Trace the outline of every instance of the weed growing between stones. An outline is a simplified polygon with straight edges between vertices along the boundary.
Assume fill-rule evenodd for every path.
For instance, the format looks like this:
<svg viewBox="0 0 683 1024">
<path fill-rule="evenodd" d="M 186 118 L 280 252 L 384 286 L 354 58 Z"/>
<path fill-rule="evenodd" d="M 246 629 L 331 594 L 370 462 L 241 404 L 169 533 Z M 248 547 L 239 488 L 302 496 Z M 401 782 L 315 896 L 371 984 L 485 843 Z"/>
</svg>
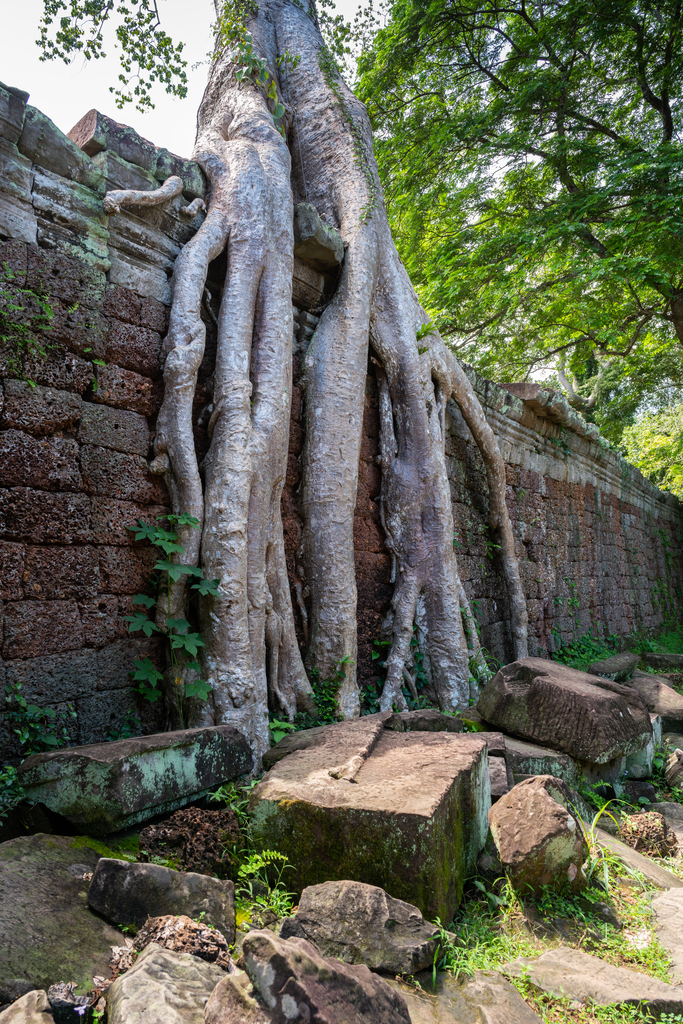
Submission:
<svg viewBox="0 0 683 1024">
<path fill-rule="evenodd" d="M 212 687 L 198 677 L 200 666 L 197 660 L 198 650 L 205 645 L 200 634 L 193 631 L 187 617 L 190 613 L 190 601 L 193 596 L 204 598 L 218 595 L 219 579 L 205 579 L 200 568 L 171 561 L 172 556 L 184 554 L 184 547 L 178 543 L 178 535 L 173 528 L 187 526 L 196 529 L 200 526 L 198 519 L 186 514 L 176 515 L 169 514 L 157 518 L 157 523 L 167 522 L 172 528 L 147 524 L 140 518 L 136 527 L 128 527 L 135 535 L 135 541 L 146 540 L 166 555 L 154 564 L 159 574 L 156 583 L 157 597 L 138 593 L 132 602 L 145 608 L 126 618 L 130 632 L 142 631 L 148 638 L 154 633 L 166 634 L 169 644 L 168 649 L 171 683 L 169 687 L 171 714 L 177 717 L 181 729 L 185 727 L 184 703 L 188 698 L 195 698 L 205 702 Z M 135 671 L 130 673 L 137 684 L 137 692 L 147 701 L 154 702 L 164 696 L 159 686 L 164 677 L 149 658 L 135 660 Z M 172 607 L 172 583 L 177 583 L 184 576 L 192 576 L 195 580 L 188 591 L 181 609 Z M 147 613 L 151 608 L 158 608 L 156 621 L 149 619 Z M 160 612 L 159 594 L 166 595 L 165 610 Z"/>
<path fill-rule="evenodd" d="M 504 965 L 520 957 L 536 957 L 552 948 L 569 946 L 597 956 L 613 965 L 628 968 L 668 982 L 670 961 L 666 952 L 654 936 L 651 898 L 659 892 L 637 873 L 631 872 L 613 858 L 608 857 L 608 890 L 595 883 L 579 894 L 561 893 L 545 888 L 530 897 L 515 891 L 507 879 L 500 878 L 491 883 L 474 878 L 459 911 L 448 929 L 440 925 L 440 939 L 433 970 L 446 970 L 463 979 L 478 970 L 504 971 Z M 536 989 L 523 977 L 508 979 L 547 1024 L 642 1024 L 649 1019 L 638 1007 L 578 1007 L 565 1000 L 554 999 Z"/>
<path fill-rule="evenodd" d="M 285 856 L 278 851 L 270 850 L 249 853 L 239 867 L 235 893 L 236 897 L 236 907 L 250 916 L 257 914 L 265 925 L 262 915 L 273 915 L 278 919 L 289 915 L 292 909 L 294 893 L 286 891 L 283 877 L 284 871 L 293 869 Z"/>
</svg>

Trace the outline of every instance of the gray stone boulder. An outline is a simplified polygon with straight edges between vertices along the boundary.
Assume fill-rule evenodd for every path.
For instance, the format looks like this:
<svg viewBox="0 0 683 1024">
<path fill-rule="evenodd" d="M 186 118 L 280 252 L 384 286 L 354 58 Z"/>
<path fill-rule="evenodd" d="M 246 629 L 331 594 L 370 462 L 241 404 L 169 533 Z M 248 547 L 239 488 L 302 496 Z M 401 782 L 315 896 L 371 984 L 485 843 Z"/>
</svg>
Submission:
<svg viewBox="0 0 683 1024">
<path fill-rule="evenodd" d="M 585 879 L 581 869 L 588 856 L 588 849 L 578 815 L 571 807 L 572 795 L 565 783 L 550 776 L 538 776 L 521 782 L 495 804 L 489 813 L 491 831 L 503 868 L 517 889 L 534 891 L 543 886 L 578 889 L 585 885 Z"/>
<path fill-rule="evenodd" d="M 205 1009 L 212 992 L 226 975 L 222 969 L 187 953 L 172 952 L 151 943 L 140 955 L 134 965 L 111 985 L 106 994 L 108 1024 L 203 1024 Z"/>
<path fill-rule="evenodd" d="M 629 683 L 640 696 L 651 713 L 661 717 L 663 731 L 679 732 L 683 731 L 683 697 L 670 686 L 670 680 L 666 677 L 637 671 L 633 673 Z"/>
<path fill-rule="evenodd" d="M 459 733 L 463 731 L 463 722 L 455 716 L 446 714 L 434 709 L 418 709 L 418 710 L 394 713 L 387 723 L 386 727 L 398 731 L 448 732 Z"/>
<path fill-rule="evenodd" d="M 683 1011 L 683 987 L 674 986 L 637 972 L 611 965 L 597 957 L 572 948 L 562 947 L 548 951 L 537 958 L 519 958 L 503 967 L 503 972 L 514 977 L 525 977 L 536 987 L 557 999 L 568 999 L 586 1005 L 635 1005 L 658 1018 L 664 1013 L 679 1014 Z"/>
<path fill-rule="evenodd" d="M 482 690 L 477 707 L 483 718 L 512 736 L 562 751 L 578 761 L 594 764 L 605 764 L 647 746 L 653 732 L 649 714 L 642 699 L 632 688 L 549 661 L 536 658 L 524 658 L 501 668 Z"/>
<path fill-rule="evenodd" d="M 296 258 L 323 272 L 333 270 L 342 263 L 344 256 L 344 246 L 338 230 L 324 222 L 313 204 L 304 202 L 296 205 L 294 209 L 294 254 Z"/>
<path fill-rule="evenodd" d="M 249 772 L 253 766 L 253 757 L 245 738 L 230 725 L 182 730 L 36 754 L 24 761 L 19 770 L 19 778 L 29 801 L 42 803 L 91 835 L 107 834 L 162 813 L 173 811 L 211 792 L 225 782 Z"/>
<path fill-rule="evenodd" d="M 666 672 L 679 672 L 683 671 L 683 654 L 658 653 L 652 652 L 646 652 L 642 654 L 642 660 L 646 666 L 652 667 L 655 671 Z"/>
<path fill-rule="evenodd" d="M 53 1017 L 45 990 L 33 990 L 20 998 L 0 1014 L 0 1024 L 53 1024 Z"/>
<path fill-rule="evenodd" d="M 505 756 L 508 767 L 511 770 L 515 784 L 531 776 L 548 775 L 561 779 L 574 789 L 578 786 L 581 773 L 574 759 L 565 753 L 507 736 L 505 746 Z"/>
<path fill-rule="evenodd" d="M 590 674 L 602 676 L 610 679 L 616 682 L 625 682 L 630 678 L 640 662 L 640 655 L 627 652 L 622 652 L 602 661 L 594 663 L 588 670 Z"/>
<path fill-rule="evenodd" d="M 390 985 L 400 991 L 407 1004 L 412 1024 L 541 1024 L 541 1018 L 533 1012 L 515 988 L 496 971 L 475 971 L 472 977 L 462 984 L 448 973 L 438 973 L 434 988 L 431 975 L 417 979 L 423 984 L 421 988 L 398 981 L 389 981 Z"/>
<path fill-rule="evenodd" d="M 285 1024 L 296 1021 L 314 1021 L 318 1024 L 412 1024 L 404 997 L 366 967 L 344 964 L 337 960 L 322 957 L 311 944 L 300 938 L 282 939 L 265 930 L 250 932 L 244 939 L 242 950 L 247 975 L 227 975 L 216 987 L 206 1007 L 205 1024 Z"/>
<path fill-rule="evenodd" d="M 273 767 L 254 790 L 249 804 L 252 814 L 251 837 L 257 848 L 278 849 L 295 869 L 287 874 L 288 885 L 299 894 L 307 886 L 333 880 L 350 879 L 377 886 L 418 907 L 428 919 L 450 920 L 460 900 L 465 879 L 473 873 L 488 832 L 487 814 L 491 799 L 486 741 L 475 734 L 398 732 L 384 728 L 390 713 L 342 722 L 318 733 L 314 745 L 286 756 Z"/>
<path fill-rule="evenodd" d="M 77 992 L 84 993 L 92 988 L 92 976 L 109 977 L 110 946 L 124 944 L 124 936 L 90 911 L 87 901 L 88 878 L 95 869 L 99 855 L 78 839 L 39 834 L 15 839 L 0 844 L 0 1005 L 31 989 L 47 989 L 54 983 L 67 979 L 76 983 Z"/>
<path fill-rule="evenodd" d="M 235 932 L 234 882 L 192 872 L 181 872 L 153 863 L 136 863 L 110 858 L 101 858 L 98 863 L 88 890 L 87 898 L 90 906 L 109 920 L 121 926 L 134 926 L 141 929 L 148 917 L 168 915 L 198 918 L 201 914 L 203 923 L 219 931 L 228 942 L 234 942 Z"/>
<path fill-rule="evenodd" d="M 296 914 L 284 920 L 280 930 L 280 938 L 299 937 L 311 942 L 322 955 L 353 964 L 364 964 L 372 970 L 395 974 L 413 974 L 432 964 L 439 930 L 426 922 L 417 908 L 390 896 L 381 888 L 354 881 L 345 880 L 329 882 L 306 888 L 302 893 Z"/>
</svg>

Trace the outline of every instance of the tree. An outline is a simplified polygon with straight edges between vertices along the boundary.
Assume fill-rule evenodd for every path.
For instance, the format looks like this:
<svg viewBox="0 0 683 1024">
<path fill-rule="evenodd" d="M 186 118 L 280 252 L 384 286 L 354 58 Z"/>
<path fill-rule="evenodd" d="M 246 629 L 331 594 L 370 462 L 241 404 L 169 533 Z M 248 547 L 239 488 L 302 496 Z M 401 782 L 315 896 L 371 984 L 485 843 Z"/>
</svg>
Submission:
<svg viewBox="0 0 683 1024">
<path fill-rule="evenodd" d="M 683 84 L 683 6 L 679 0 L 431 0 L 391 0 L 389 21 L 360 62 L 360 90 L 379 136 L 378 157 L 397 245 L 426 305 L 454 349 L 496 380 L 519 380 L 536 368 L 552 369 L 573 405 L 587 414 L 603 413 L 607 399 L 626 389 L 632 397 L 645 363 L 651 385 L 669 386 L 672 367 L 680 387 L 683 334 L 683 158 L 680 113 Z"/>
<path fill-rule="evenodd" d="M 443 709 L 466 706 L 469 695 L 468 647 L 477 648 L 476 634 L 454 554 L 452 509 L 444 455 L 444 417 L 447 400 L 455 398 L 481 449 L 488 470 L 491 528 L 497 532 L 510 598 L 515 656 L 526 655 L 526 610 L 505 501 L 505 470 L 496 442 L 462 367 L 446 350 L 438 333 L 424 327 L 426 318 L 392 242 L 372 148 L 371 128 L 364 108 L 344 83 L 322 38 L 315 10 L 306 0 L 262 0 L 218 8 L 218 35 L 208 84 L 199 112 L 194 156 L 206 173 L 209 185 L 207 219 L 176 260 L 169 332 L 163 344 L 165 395 L 157 426 L 153 469 L 164 474 L 175 513 L 198 519 L 201 531 L 178 525 L 185 563 L 201 566 L 205 578 L 220 580 L 217 595 L 202 597 L 203 674 L 213 688 L 210 700 L 191 709 L 192 723 L 231 722 L 246 732 L 259 756 L 268 745 L 268 707 L 290 715 L 310 701 L 310 687 L 296 640 L 285 561 L 280 502 L 286 467 L 292 375 L 293 202 L 307 198 L 341 234 L 346 251 L 337 291 L 325 309 L 305 359 L 306 436 L 302 468 L 303 555 L 310 594 L 308 664 L 324 678 L 344 666 L 338 702 L 345 717 L 358 714 L 353 533 L 364 388 L 369 356 L 374 360 L 379 381 L 381 422 L 382 514 L 397 579 L 386 632 L 390 642 L 381 708 L 406 707 L 401 686 L 417 612 L 434 685 Z M 192 433 L 192 402 L 206 335 L 201 310 L 208 265 L 227 248 L 227 271 L 220 306 L 210 449 L 200 475 Z M 183 606 L 186 576 L 171 583 L 171 612 Z M 141 199 L 139 194 L 113 193 L 104 201 L 109 209 Z M 69 24 L 78 38 L 91 1 L 73 13 Z M 115 14 L 114 3 L 97 0 L 99 18 Z M 279 638 L 278 659 L 268 659 L 268 636 Z M 268 680 L 267 665 L 275 660 L 279 678 Z M 157 621 L 164 625 L 167 609 L 158 608 Z"/>
<path fill-rule="evenodd" d="M 623 443 L 628 459 L 654 482 L 670 491 L 679 498 L 683 498 L 683 404 L 679 403 L 672 405 L 657 413 L 646 413 L 638 418 L 635 423 L 624 431 Z"/>
</svg>

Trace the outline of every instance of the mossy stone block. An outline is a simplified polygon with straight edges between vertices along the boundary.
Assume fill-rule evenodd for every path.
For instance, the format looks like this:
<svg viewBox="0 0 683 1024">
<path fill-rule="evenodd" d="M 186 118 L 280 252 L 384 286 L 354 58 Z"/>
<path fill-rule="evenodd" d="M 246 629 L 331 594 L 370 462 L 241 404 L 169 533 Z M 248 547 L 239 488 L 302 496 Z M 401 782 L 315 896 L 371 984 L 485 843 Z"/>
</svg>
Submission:
<svg viewBox="0 0 683 1024">
<path fill-rule="evenodd" d="M 276 849 L 286 855 L 294 870 L 287 873 L 287 885 L 300 893 L 305 887 L 331 880 L 351 879 L 380 887 L 395 898 L 417 905 L 427 919 L 450 922 L 461 898 L 464 880 L 473 872 L 488 831 L 487 813 L 491 803 L 486 741 L 474 735 L 422 732 L 398 733 L 385 728 L 387 715 L 333 725 L 314 745 L 285 757 L 268 773 L 252 794 L 252 835 L 258 847 Z"/>
</svg>

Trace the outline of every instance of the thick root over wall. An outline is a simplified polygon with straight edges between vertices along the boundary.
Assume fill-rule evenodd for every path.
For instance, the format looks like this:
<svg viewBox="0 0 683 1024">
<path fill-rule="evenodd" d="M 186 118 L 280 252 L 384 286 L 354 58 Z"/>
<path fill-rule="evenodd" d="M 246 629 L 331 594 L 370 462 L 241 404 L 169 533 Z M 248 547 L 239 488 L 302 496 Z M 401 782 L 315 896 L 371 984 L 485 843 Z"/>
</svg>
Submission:
<svg viewBox="0 0 683 1024">
<path fill-rule="evenodd" d="M 286 470 L 292 380 L 293 201 L 310 201 L 342 237 L 346 253 L 336 293 L 325 310 L 304 359 L 305 441 L 302 463 L 301 513 L 304 525 L 301 557 L 306 573 L 309 631 L 307 663 L 325 679 L 341 661 L 345 674 L 338 697 L 345 718 L 359 714 L 353 530 L 366 373 L 369 355 L 376 364 L 380 390 L 382 518 L 393 562 L 394 594 L 384 632 L 390 643 L 381 707 L 404 709 L 404 678 L 410 687 L 410 643 L 415 622 L 438 700 L 445 711 L 468 705 L 470 656 L 479 646 L 453 549 L 454 528 L 444 450 L 444 413 L 450 397 L 456 401 L 484 457 L 490 485 L 490 526 L 497 531 L 507 580 L 516 658 L 527 654 L 527 616 L 505 497 L 505 470 L 495 439 L 464 372 L 435 331 L 418 341 L 415 332 L 427 320 L 394 247 L 382 198 L 366 111 L 344 84 L 322 40 L 314 11 L 291 0 L 259 0 L 258 12 L 247 20 L 256 54 L 265 58 L 285 108 L 286 141 L 277 129 L 264 92 L 249 82 L 238 82 L 230 52 L 219 45 L 200 111 L 195 155 L 210 184 L 206 220 L 176 260 L 170 327 L 165 343 L 165 396 L 158 422 L 153 470 L 164 474 L 175 511 L 195 515 L 203 529 L 183 531 L 184 562 L 201 565 L 204 577 L 220 579 L 219 596 L 202 599 L 203 677 L 214 687 L 207 703 L 192 701 L 190 724 L 233 723 L 250 738 L 259 757 L 269 745 L 268 709 L 289 716 L 311 705 L 311 690 L 296 639 L 279 506 Z M 196 456 L 190 415 L 206 338 L 201 309 L 209 263 L 227 248 L 227 272 L 221 297 L 209 453 L 200 468 Z M 288 52 L 301 60 L 278 71 L 278 57 Z M 172 611 L 183 604 L 182 580 L 173 593 Z"/>
</svg>

